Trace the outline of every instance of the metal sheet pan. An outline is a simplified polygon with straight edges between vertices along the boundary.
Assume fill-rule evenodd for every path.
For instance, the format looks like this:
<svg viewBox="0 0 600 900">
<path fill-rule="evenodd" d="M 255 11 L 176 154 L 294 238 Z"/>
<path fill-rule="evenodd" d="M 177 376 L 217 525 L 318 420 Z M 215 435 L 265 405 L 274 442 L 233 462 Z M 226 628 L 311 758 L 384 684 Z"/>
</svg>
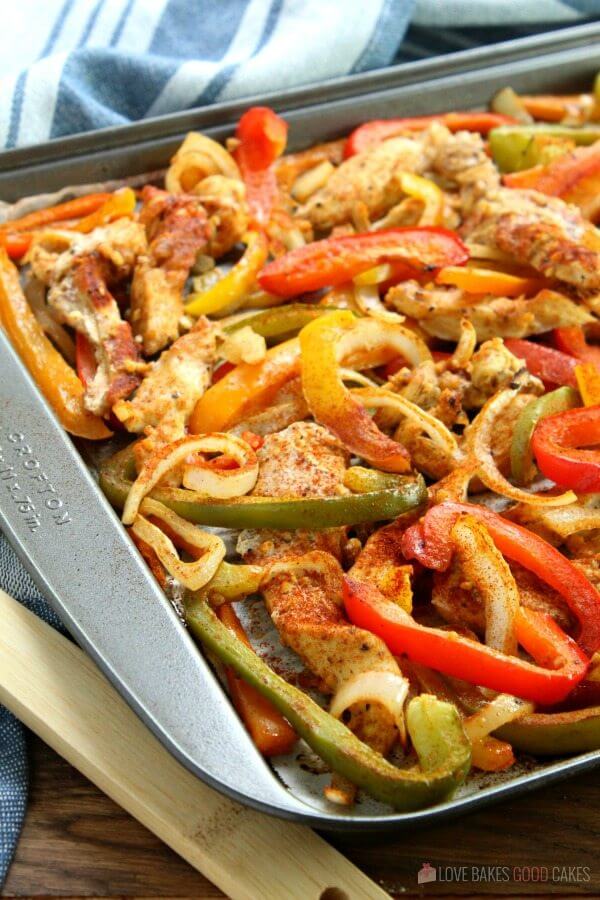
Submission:
<svg viewBox="0 0 600 900">
<path fill-rule="evenodd" d="M 474 776 L 451 801 L 417 812 L 401 815 L 368 800 L 342 812 L 321 800 L 321 776 L 305 776 L 296 759 L 276 759 L 272 768 L 260 757 L 232 709 L 212 671 L 143 565 L 117 518 L 99 490 L 79 451 L 57 422 L 4 336 L 0 333 L 0 522 L 7 536 L 70 631 L 164 744 L 190 769 L 218 790 L 259 809 L 331 830 L 386 829 L 425 824 L 554 781 L 600 763 L 600 751 L 544 762 L 525 757 L 508 774 Z M 291 144 L 295 148 L 340 135 L 357 123 L 376 116 L 434 112 L 455 107 L 484 106 L 494 91 L 508 82 L 522 92 L 579 90 L 588 87 L 600 64 L 600 27 L 585 26 L 482 50 L 337 81 L 323 88 L 310 88 L 262 99 L 284 111 L 291 125 Z M 58 141 L 35 148 L 0 153 L 0 196 L 5 200 L 55 190 L 65 185 L 108 180 L 162 167 L 185 131 L 198 127 L 221 138 L 248 101 Z"/>
</svg>

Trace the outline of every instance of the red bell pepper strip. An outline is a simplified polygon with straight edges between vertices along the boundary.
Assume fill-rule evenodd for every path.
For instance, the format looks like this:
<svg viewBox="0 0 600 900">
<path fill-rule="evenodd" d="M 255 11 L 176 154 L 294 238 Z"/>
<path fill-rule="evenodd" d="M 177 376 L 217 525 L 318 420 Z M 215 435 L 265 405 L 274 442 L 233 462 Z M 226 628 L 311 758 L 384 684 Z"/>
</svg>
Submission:
<svg viewBox="0 0 600 900">
<path fill-rule="evenodd" d="M 278 191 L 274 165 L 275 161 L 284 151 L 286 144 L 288 127 L 286 122 L 271 109 L 267 107 L 251 107 L 240 119 L 236 132 L 239 143 L 233 154 L 240 169 L 246 188 L 248 204 L 252 218 L 256 224 L 263 227 L 267 225 Z"/>
<path fill-rule="evenodd" d="M 589 345 L 586 340 L 585 334 L 583 330 L 580 326 L 570 326 L 557 328 L 553 330 L 553 339 L 556 346 L 559 350 L 583 362 L 588 362 L 594 364 L 600 371 L 600 347 Z"/>
<path fill-rule="evenodd" d="M 364 151 L 403 131 L 422 131 L 434 122 L 438 122 L 454 132 L 463 130 L 479 132 L 486 135 L 491 129 L 504 125 L 516 124 L 516 120 L 509 116 L 486 112 L 453 112 L 444 114 L 370 121 L 360 126 L 351 133 L 346 142 L 343 155 L 347 158 Z"/>
<path fill-rule="evenodd" d="M 419 523 L 407 529 L 402 538 L 401 550 L 407 559 L 415 559 L 428 568 L 444 572 L 450 564 L 454 549 L 450 531 L 461 512 L 471 514 L 484 523 L 501 553 L 535 574 L 562 595 L 579 622 L 580 630 L 578 640 L 585 651 L 591 655 L 600 647 L 600 594 L 585 576 L 559 551 L 542 538 L 527 529 L 508 520 L 481 505 L 447 501 L 431 508 Z M 551 417 L 540 423 L 548 422 L 557 417 Z M 561 415 L 569 416 L 574 410 Z M 597 421 L 600 427 L 600 414 Z"/>
<path fill-rule="evenodd" d="M 549 417 L 539 422 L 533 433 L 531 444 L 540 471 L 558 484 L 566 486 L 583 493 L 600 491 L 600 451 L 577 449 L 600 444 L 600 406 L 571 409 Z"/>
<path fill-rule="evenodd" d="M 517 357 L 524 360 L 527 368 L 532 374 L 542 379 L 543 383 L 557 386 L 569 386 L 577 388 L 577 381 L 575 373 L 576 359 L 561 351 L 530 341 L 518 339 L 505 339 L 504 343 L 508 350 Z"/>
<path fill-rule="evenodd" d="M 522 608 L 518 612 L 515 623 L 518 641 L 539 664 L 535 665 L 514 656 L 509 656 L 457 633 L 420 625 L 394 602 L 387 599 L 373 585 L 360 582 L 346 576 L 343 585 L 343 597 L 346 613 L 352 624 L 378 635 L 395 655 L 406 654 L 409 659 L 465 681 L 540 703 L 548 704 L 562 700 L 585 675 L 589 661 L 574 641 L 565 634 L 549 615 Z"/>
<path fill-rule="evenodd" d="M 88 384 L 92 381 L 95 375 L 97 367 L 97 363 L 92 345 L 86 336 L 80 332 L 76 332 L 75 357 L 75 363 L 77 374 L 83 385 L 87 388 Z"/>
<path fill-rule="evenodd" d="M 258 278 L 261 287 L 270 293 L 286 297 L 342 284 L 380 263 L 400 261 L 409 265 L 413 275 L 421 271 L 434 271 L 444 266 L 463 264 L 469 258 L 468 250 L 456 234 L 448 230 L 434 227 L 404 227 L 394 229 L 329 238 L 311 243 L 291 251 L 265 266 Z"/>
<path fill-rule="evenodd" d="M 12 259 L 17 260 L 22 258 L 30 247 L 33 237 L 33 233 L 18 233 L 14 234 L 3 234 L 0 239 L 0 243 L 4 246 L 8 255 Z"/>
</svg>

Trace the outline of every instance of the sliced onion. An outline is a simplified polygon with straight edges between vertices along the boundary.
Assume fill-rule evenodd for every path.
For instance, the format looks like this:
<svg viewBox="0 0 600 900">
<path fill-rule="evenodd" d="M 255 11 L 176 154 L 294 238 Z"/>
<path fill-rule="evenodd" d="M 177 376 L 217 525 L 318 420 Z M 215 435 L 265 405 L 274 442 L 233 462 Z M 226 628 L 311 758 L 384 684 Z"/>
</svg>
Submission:
<svg viewBox="0 0 600 900">
<path fill-rule="evenodd" d="M 463 727 L 471 742 L 480 740 L 504 725 L 522 716 L 533 712 L 534 704 L 507 694 L 500 694 L 493 700 L 486 704 L 478 711 L 463 721 Z"/>
<path fill-rule="evenodd" d="M 366 284 L 361 286 L 355 284 L 354 295 L 354 300 L 357 308 L 362 314 L 383 322 L 394 323 L 396 324 L 405 321 L 405 316 L 386 309 L 380 298 L 378 288 L 376 284 Z"/>
<path fill-rule="evenodd" d="M 472 454 L 478 464 L 477 474 L 485 486 L 499 494 L 519 502 L 527 503 L 532 506 L 560 507 L 574 502 L 578 499 L 572 490 L 559 495 L 542 495 L 528 492 L 511 484 L 499 471 L 492 452 L 492 444 L 496 420 L 503 414 L 514 401 L 519 391 L 512 389 L 505 389 L 498 392 L 486 402 L 471 425 L 468 439 Z"/>
<path fill-rule="evenodd" d="M 377 388 L 378 386 L 376 382 L 366 376 L 362 373 L 349 368 L 341 367 L 339 370 L 339 374 L 344 382 L 352 382 L 370 388 Z"/>
<path fill-rule="evenodd" d="M 144 515 L 137 514 L 131 530 L 137 537 L 153 548 L 161 562 L 169 574 L 190 590 L 198 590 L 208 584 L 215 575 L 226 554 L 226 549 L 223 540 L 217 536 L 206 532 L 191 524 L 157 501 L 148 498 L 143 501 L 141 508 Z M 148 520 L 145 515 L 150 515 L 162 521 L 198 553 L 199 558 L 191 562 L 185 562 L 180 559 L 172 540 L 157 526 Z"/>
<path fill-rule="evenodd" d="M 466 318 L 462 318 L 460 324 L 461 331 L 460 336 L 450 361 L 454 368 L 465 368 L 475 351 L 477 343 L 477 333 L 475 328 L 471 321 Z"/>
<path fill-rule="evenodd" d="M 414 367 L 432 358 L 426 343 L 414 332 L 401 324 L 393 323 L 384 323 L 370 317 L 357 320 L 352 328 L 341 337 L 337 346 L 337 356 L 340 363 L 348 366 L 361 365 L 366 358 L 369 366 L 376 366 L 390 361 L 393 356 L 400 356 Z"/>
<path fill-rule="evenodd" d="M 234 458 L 238 464 L 237 468 L 229 470 L 220 470 L 201 460 L 190 465 L 184 466 L 182 482 L 184 487 L 215 499 L 227 499 L 243 496 L 253 489 L 258 477 L 259 466 L 255 451 L 242 438 L 230 434 L 212 433 L 201 437 L 199 451 L 205 453 L 221 453 Z"/>
<path fill-rule="evenodd" d="M 404 714 L 404 705 L 408 695 L 409 683 L 407 679 L 400 674 L 387 671 L 371 671 L 356 674 L 343 684 L 332 699 L 329 712 L 336 718 L 340 718 L 344 711 L 355 704 L 360 703 L 377 702 L 383 705 L 392 714 L 403 744 L 406 739 L 406 730 Z"/>
<path fill-rule="evenodd" d="M 472 259 L 491 260 L 501 262 L 512 262 L 514 258 L 492 245 L 488 245 L 466 241 L 465 243 Z"/>
<path fill-rule="evenodd" d="M 456 438 L 442 422 L 404 397 L 384 388 L 356 388 L 351 393 L 358 398 L 363 405 L 370 408 L 394 410 L 418 423 L 435 444 L 451 455 L 457 454 L 459 449 Z"/>
<path fill-rule="evenodd" d="M 514 655 L 517 649 L 515 622 L 520 603 L 519 592 L 513 575 L 505 559 L 495 545 L 485 526 L 471 515 L 465 515 L 458 518 L 451 532 L 452 540 L 456 547 L 462 571 L 467 579 L 472 583 L 482 598 L 485 611 L 485 642 L 487 646 L 505 654 Z"/>
<path fill-rule="evenodd" d="M 306 202 L 310 196 L 323 187 L 335 170 L 335 168 L 329 160 L 325 159 L 312 168 L 303 172 L 295 179 L 290 192 L 293 198 L 301 203 Z"/>
<path fill-rule="evenodd" d="M 192 193 L 196 185 L 206 177 L 217 174 L 225 175 L 230 178 L 240 180 L 241 176 L 236 162 L 229 152 L 217 142 L 200 133 L 190 131 L 172 159 L 165 176 L 165 188 L 170 193 Z"/>
<path fill-rule="evenodd" d="M 187 436 L 162 447 L 147 459 L 130 489 L 123 509 L 122 520 L 124 524 L 131 525 L 136 517 L 143 499 L 171 470 L 178 467 L 192 454 L 205 452 L 224 452 L 242 460 L 245 466 L 256 466 L 254 479 L 245 492 L 253 487 L 258 474 L 258 464 L 253 449 L 240 438 L 218 432 L 200 436 Z M 211 474 L 218 477 L 214 479 L 206 479 L 206 483 L 217 484 L 218 478 L 225 475 L 238 475 L 239 469 L 227 472 L 211 470 Z M 245 469 L 242 473 L 242 487 L 250 481 L 249 472 Z M 231 485 L 237 482 L 224 482 Z"/>
<path fill-rule="evenodd" d="M 568 537 L 581 531 L 589 531 L 600 527 L 600 509 L 586 507 L 580 504 L 559 508 L 539 510 L 531 509 L 531 525 L 538 523 L 564 540 Z M 524 515 L 520 515 L 519 520 L 525 524 L 527 520 L 527 511 Z M 515 508 L 522 512 L 523 507 Z"/>
</svg>

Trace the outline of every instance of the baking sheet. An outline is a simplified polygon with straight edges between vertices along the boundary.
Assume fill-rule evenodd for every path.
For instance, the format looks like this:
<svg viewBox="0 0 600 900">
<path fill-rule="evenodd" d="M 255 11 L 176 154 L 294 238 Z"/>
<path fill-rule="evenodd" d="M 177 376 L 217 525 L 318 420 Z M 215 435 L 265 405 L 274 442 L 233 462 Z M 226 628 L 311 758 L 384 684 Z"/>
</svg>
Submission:
<svg viewBox="0 0 600 900">
<path fill-rule="evenodd" d="M 416 813 L 398 814 L 365 797 L 351 810 L 343 811 L 323 800 L 322 789 L 329 777 L 307 747 L 273 761 L 274 779 L 264 761 L 258 756 L 201 658 L 139 560 L 123 530 L 90 479 L 84 480 L 89 502 L 64 541 L 52 528 L 40 544 L 36 535 L 30 535 L 0 489 L 0 512 L 8 535 L 76 638 L 82 643 L 153 730 L 185 764 L 211 784 L 252 805 L 328 829 L 399 827 L 449 816 L 516 791 L 520 792 L 600 763 L 600 752 L 542 762 L 523 756 L 509 773 L 473 775 L 451 801 Z M 600 62 L 599 45 L 587 46 L 583 29 L 569 29 L 565 48 L 560 49 L 554 34 L 549 53 L 541 54 L 539 38 L 528 45 L 537 55 L 526 59 L 527 41 L 520 41 L 514 53 L 493 47 L 487 58 L 494 64 L 474 71 L 470 62 L 462 69 L 443 61 L 421 71 L 436 77 L 414 85 L 400 66 L 397 83 L 378 84 L 369 76 L 345 80 L 331 93 L 313 94 L 312 104 L 289 112 L 292 149 L 341 134 L 359 121 L 378 116 L 433 112 L 458 106 L 465 108 L 485 105 L 494 91 L 508 83 L 522 92 L 588 90 Z M 127 172 L 154 171 L 163 167 L 182 137 L 178 126 L 200 127 L 216 136 L 224 136 L 229 127 L 217 123 L 232 110 L 220 108 L 165 120 L 155 134 L 147 124 L 114 130 L 114 148 L 107 133 L 97 143 L 102 150 L 89 153 L 85 138 L 67 139 L 25 154 L 22 150 L 0 155 L 0 188 L 7 202 L 38 190 L 46 196 L 67 183 L 115 183 Z M 18 362 L 10 364 L 20 379 L 14 391 L 0 388 L 0 407 L 3 411 L 0 444 L 14 450 L 10 436 L 27 431 L 24 441 L 47 459 L 66 484 L 74 511 L 83 473 L 70 444 L 47 410 L 40 412 L 40 401 Z M 298 661 L 281 644 L 259 600 L 238 607 L 257 649 L 281 669 L 298 670 Z M 95 557 L 99 539 L 109 556 L 110 592 L 127 585 L 128 597 L 98 603 L 98 587 L 107 576 Z M 11 354 L 6 348 L 2 357 L 4 370 Z M 591 42 L 600 30 L 586 30 Z M 477 51 L 478 65 L 486 59 L 485 53 Z M 152 642 L 147 644 L 147 628 L 153 628 Z M 29 207 L 41 199 L 20 201 Z M 75 572 L 75 560 L 83 560 Z"/>
</svg>

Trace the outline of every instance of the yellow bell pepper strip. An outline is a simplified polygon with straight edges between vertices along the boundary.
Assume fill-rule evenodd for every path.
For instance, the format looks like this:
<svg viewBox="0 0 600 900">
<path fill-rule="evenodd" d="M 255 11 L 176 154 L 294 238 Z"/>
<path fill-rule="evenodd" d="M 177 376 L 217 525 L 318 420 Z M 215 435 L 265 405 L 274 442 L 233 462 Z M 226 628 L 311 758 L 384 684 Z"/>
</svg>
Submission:
<svg viewBox="0 0 600 900">
<path fill-rule="evenodd" d="M 545 281 L 541 279 L 524 277 L 498 271 L 467 266 L 450 266 L 442 269 L 438 272 L 435 279 L 436 283 L 443 285 L 453 285 L 469 293 L 482 294 L 489 294 L 507 297 L 515 297 L 535 294 L 545 286 Z"/>
<path fill-rule="evenodd" d="M 600 372 L 597 366 L 589 362 L 584 362 L 575 366 L 575 375 L 577 382 L 580 395 L 586 407 L 600 405 Z"/>
<path fill-rule="evenodd" d="M 402 355 L 414 364 L 429 356 L 428 349 L 420 350 L 420 343 L 414 334 L 401 326 L 370 319 L 357 319 L 347 310 L 329 313 L 306 326 L 300 334 L 302 387 L 309 409 L 316 420 L 330 429 L 349 450 L 384 471 L 404 472 L 410 469 L 410 456 L 403 446 L 382 433 L 367 410 L 345 387 L 339 370 L 342 360 L 363 345 L 391 347 L 395 344 L 395 355 Z"/>
<path fill-rule="evenodd" d="M 323 498 L 305 498 L 293 499 L 250 496 L 227 500 L 213 500 L 200 493 L 185 489 L 156 486 L 148 495 L 175 512 L 182 518 L 194 523 L 229 528 L 262 528 L 288 531 L 298 529 L 311 530 L 392 519 L 406 512 L 418 509 L 426 502 L 427 494 L 425 484 L 421 476 L 405 478 L 399 476 L 391 486 L 364 493 Z M 100 470 L 100 485 L 110 502 L 117 508 L 124 507 L 135 477 L 135 467 L 133 445 L 129 445 L 105 463 Z M 218 573 L 205 589 L 216 589 L 213 583 L 219 577 Z"/>
<path fill-rule="evenodd" d="M 243 256 L 226 275 L 205 291 L 191 294 L 187 299 L 185 310 L 187 314 L 195 316 L 208 315 L 221 315 L 228 314 L 243 306 L 244 301 L 254 288 L 257 275 L 265 263 L 268 253 L 268 242 L 263 232 L 251 231 L 247 236 L 247 247 Z"/>
<path fill-rule="evenodd" d="M 282 386 L 300 373 L 300 347 L 297 339 L 291 339 L 268 350 L 263 360 L 255 364 L 242 363 L 227 373 L 208 389 L 196 404 L 189 423 L 189 431 L 193 434 L 217 431 L 226 431 L 250 414 L 257 412 L 268 406 Z"/>
<path fill-rule="evenodd" d="M 259 275 L 258 280 L 263 289 L 279 296 L 292 296 L 342 284 L 381 263 L 392 262 L 406 267 L 405 278 L 423 272 L 431 272 L 444 266 L 463 264 L 469 258 L 468 250 L 456 234 L 446 229 L 434 227 L 400 227 L 393 229 L 328 238 L 299 247 L 268 264 Z"/>
<path fill-rule="evenodd" d="M 100 418 L 88 412 L 83 406 L 84 388 L 77 375 L 45 335 L 22 291 L 18 271 L 10 261 L 4 248 L 0 248 L 0 322 L 16 350 L 44 396 L 67 431 L 74 435 L 92 440 L 100 440 L 111 436 L 111 432 Z"/>
<path fill-rule="evenodd" d="M 420 765 L 399 769 L 356 737 L 341 721 L 333 717 L 302 691 L 279 676 L 259 657 L 239 640 L 220 622 L 207 604 L 197 601 L 186 604 L 186 621 L 191 631 L 209 650 L 272 703 L 296 731 L 333 771 L 337 772 L 378 800 L 401 810 L 413 810 L 446 799 L 464 780 L 470 766 L 470 744 L 465 735 L 455 707 L 429 695 L 413 698 L 408 705 L 406 717 L 408 731 Z"/>
<path fill-rule="evenodd" d="M 519 485 L 527 484 L 534 478 L 535 470 L 531 445 L 531 437 L 538 422 L 546 417 L 562 411 L 576 407 L 579 403 L 579 398 L 576 390 L 567 385 L 533 400 L 524 407 L 518 418 L 514 429 L 510 452 L 511 472 L 513 478 Z"/>
<path fill-rule="evenodd" d="M 536 165 L 550 161 L 547 149 L 555 147 L 551 155 L 561 154 L 566 149 L 571 149 L 573 145 L 588 145 L 600 140 L 600 126 L 595 124 L 575 127 L 549 124 L 504 126 L 491 130 L 488 138 L 492 158 L 502 172 L 509 173 L 531 168 Z"/>
<path fill-rule="evenodd" d="M 128 187 L 124 187 L 115 191 L 101 206 L 81 219 L 73 226 L 73 230 L 84 233 L 88 233 L 98 227 L 103 226 L 116 219 L 133 215 L 137 203 L 135 191 Z"/>
<path fill-rule="evenodd" d="M 410 197 L 420 200 L 423 204 L 423 209 L 418 224 L 420 226 L 442 226 L 444 214 L 444 193 L 435 182 L 410 172 L 404 172 L 400 177 L 400 184 L 403 191 Z"/>
</svg>

